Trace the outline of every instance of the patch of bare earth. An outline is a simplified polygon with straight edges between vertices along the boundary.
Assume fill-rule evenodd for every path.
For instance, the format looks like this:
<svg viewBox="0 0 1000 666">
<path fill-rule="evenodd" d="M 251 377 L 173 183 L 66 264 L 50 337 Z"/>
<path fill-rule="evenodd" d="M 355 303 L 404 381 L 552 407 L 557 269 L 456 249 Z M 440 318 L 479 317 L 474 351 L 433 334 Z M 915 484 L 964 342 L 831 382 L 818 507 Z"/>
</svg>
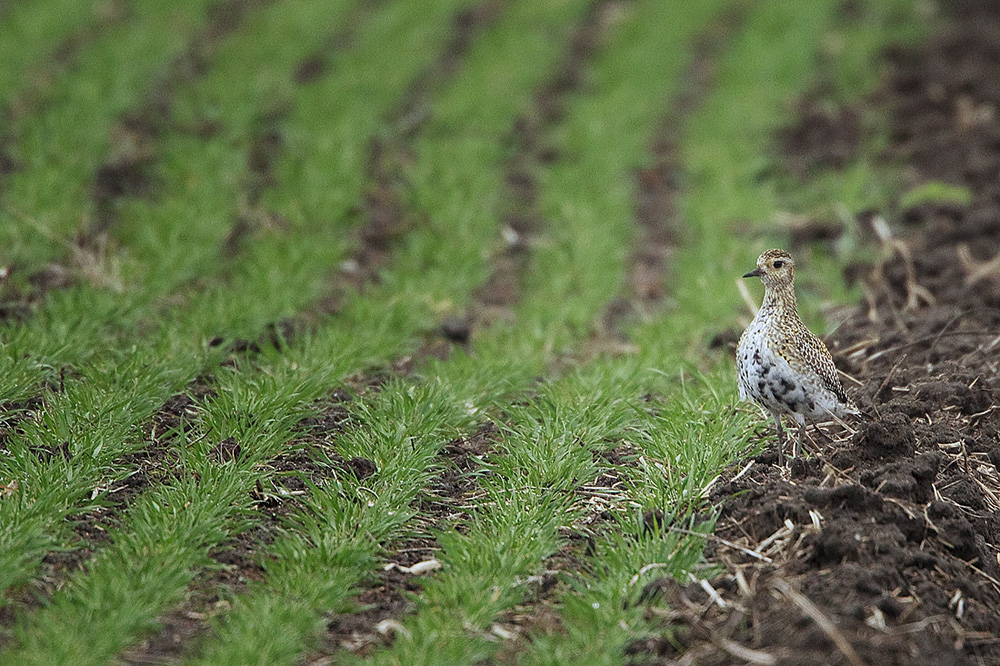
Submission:
<svg viewBox="0 0 1000 666">
<path fill-rule="evenodd" d="M 920 47 L 894 49 L 888 56 L 892 71 L 882 90 L 892 126 L 892 151 L 909 162 L 915 181 L 944 180 L 970 188 L 972 204 L 925 203 L 890 216 L 893 224 L 873 223 L 886 260 L 868 270 L 851 270 L 864 280 L 865 301 L 828 341 L 841 368 L 857 380 L 846 384 L 867 415 L 849 434 L 837 427 L 812 436 L 810 455 L 785 470 L 776 466 L 773 449 L 733 470 L 712 494 L 723 509 L 707 557 L 726 571 L 704 584 L 681 585 L 664 579 L 649 586 L 642 601 L 648 615 L 668 625 L 662 636 L 636 642 L 627 650 L 633 663 L 810 665 L 814 664 L 983 665 L 1000 663 L 1000 471 L 1000 359 L 1000 142 L 1000 119 L 994 111 L 1000 104 L 1000 7 L 987 1 L 949 4 L 950 25 Z"/>
</svg>

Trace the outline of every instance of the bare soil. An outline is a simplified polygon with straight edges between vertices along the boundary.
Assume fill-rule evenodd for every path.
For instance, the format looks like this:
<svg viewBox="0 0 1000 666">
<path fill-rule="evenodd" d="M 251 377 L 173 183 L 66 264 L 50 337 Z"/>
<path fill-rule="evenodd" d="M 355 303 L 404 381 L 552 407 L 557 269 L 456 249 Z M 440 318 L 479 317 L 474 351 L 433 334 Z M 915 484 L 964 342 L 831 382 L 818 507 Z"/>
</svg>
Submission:
<svg viewBox="0 0 1000 666">
<path fill-rule="evenodd" d="M 712 493 L 722 510 L 707 558 L 725 571 L 702 585 L 660 580 L 649 586 L 641 599 L 650 617 L 664 618 L 664 635 L 632 644 L 628 651 L 633 664 L 915 664 L 956 665 L 1000 663 L 1000 519 L 998 368 L 1000 357 L 1000 195 L 1000 121 L 992 111 L 1000 102 L 1000 8 L 993 3 L 964 2 L 950 6 L 952 27 L 920 47 L 895 49 L 887 55 L 892 71 L 878 95 L 892 124 L 892 154 L 909 162 L 915 183 L 938 180 L 964 185 L 974 194 L 970 205 L 926 204 L 888 214 L 897 235 L 880 241 L 886 260 L 873 267 L 852 267 L 848 276 L 862 279 L 867 299 L 828 341 L 840 368 L 856 379 L 845 384 L 867 414 L 849 434 L 837 427 L 814 434 L 809 455 L 786 468 L 777 467 L 774 447 L 734 468 Z M 844 162 L 857 138 L 853 113 L 819 114 L 807 104 L 800 126 L 784 132 L 781 141 L 799 175 Z M 868 212 L 859 221 L 871 229 L 876 212 Z"/>
</svg>

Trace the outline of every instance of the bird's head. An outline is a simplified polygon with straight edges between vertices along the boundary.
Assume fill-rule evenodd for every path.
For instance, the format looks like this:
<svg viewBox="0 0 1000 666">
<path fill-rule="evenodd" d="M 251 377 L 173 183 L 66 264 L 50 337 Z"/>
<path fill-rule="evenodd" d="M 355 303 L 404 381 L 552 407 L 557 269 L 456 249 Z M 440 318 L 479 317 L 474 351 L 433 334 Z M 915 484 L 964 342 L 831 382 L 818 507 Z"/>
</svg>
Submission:
<svg viewBox="0 0 1000 666">
<path fill-rule="evenodd" d="M 743 278 L 759 277 L 765 286 L 779 288 L 791 286 L 793 279 L 794 260 L 788 252 L 778 249 L 770 249 L 758 256 L 756 269 L 745 274 Z"/>
</svg>

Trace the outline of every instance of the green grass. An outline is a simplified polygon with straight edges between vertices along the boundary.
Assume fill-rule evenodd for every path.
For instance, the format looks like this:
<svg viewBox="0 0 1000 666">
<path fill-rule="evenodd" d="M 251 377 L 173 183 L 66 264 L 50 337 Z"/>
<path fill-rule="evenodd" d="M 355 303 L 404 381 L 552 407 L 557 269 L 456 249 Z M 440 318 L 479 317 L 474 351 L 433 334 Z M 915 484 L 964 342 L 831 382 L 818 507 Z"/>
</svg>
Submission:
<svg viewBox="0 0 1000 666">
<path fill-rule="evenodd" d="M 457 308 L 469 295 L 470 287 L 486 276 L 481 251 L 497 234 L 496 210 L 502 190 L 503 128 L 511 124 L 546 71 L 538 63 L 549 62 L 558 54 L 558 44 L 550 40 L 553 29 L 568 37 L 564 25 L 578 15 L 585 3 L 569 3 L 557 9 L 526 2 L 512 6 L 495 29 L 484 34 L 481 46 L 470 53 L 457 79 L 436 95 L 428 121 L 413 143 L 420 163 L 434 165 L 433 180 L 424 172 L 407 172 L 408 196 L 438 207 L 424 213 L 438 224 L 424 226 L 408 236 L 391 269 L 383 272 L 381 285 L 348 304 L 340 315 L 358 322 L 366 341 L 384 331 L 387 317 L 394 332 L 415 334 L 430 324 L 437 313 Z M 331 570 L 327 552 L 296 535 L 279 546 L 268 584 L 237 604 L 203 659 L 203 663 L 287 663 L 301 653 L 320 626 L 319 611 L 338 608 L 370 568 L 358 568 L 356 560 L 337 572 L 339 584 L 320 596 L 299 593 Z M 338 441 L 342 455 L 361 455 L 375 460 L 380 470 L 367 486 L 379 501 L 367 514 L 368 530 L 350 529 L 355 538 L 340 543 L 340 547 L 374 560 L 378 542 L 396 536 L 414 498 L 432 472 L 432 457 L 448 439 L 439 437 L 409 441 L 410 448 L 421 452 L 416 461 L 387 453 L 399 450 L 401 438 L 412 429 L 416 433 L 437 401 L 405 384 L 384 388 L 375 406 L 363 406 L 361 441 Z M 294 349 L 267 372 L 284 377 L 309 376 L 336 366 L 323 359 L 333 350 L 344 350 L 341 322 L 332 322 L 300 349 Z M 342 497 L 324 498 L 303 521 L 308 524 L 343 525 Z M 454 434 L 471 429 L 475 422 L 465 400 L 446 395 L 449 420 L 443 424 Z M 479 174 L 472 192 L 456 190 L 451 185 L 462 173 Z M 281 622 L 280 641 L 259 629 Z M 458 138 L 441 137 L 441 126 L 461 127 Z M 500 74 L 508 77 L 509 87 L 495 90 L 491 85 Z M 388 411 L 397 417 L 381 426 L 372 421 Z M 469 217 L 470 204 L 482 211 L 481 218 Z M 445 235 L 444 228 L 460 228 L 462 233 Z M 431 396 L 446 389 L 430 385 Z"/>
<path fill-rule="evenodd" d="M 138 105 L 157 71 L 178 54 L 204 19 L 208 0 L 188 0 L 174 4 L 136 3 L 129 19 L 101 32 L 76 55 L 74 67 L 48 89 L 37 113 L 16 119 L 8 131 L 12 139 L 11 156 L 20 168 L 7 176 L 0 204 L 0 246 L 5 247 L 5 260 L 30 270 L 68 253 L 75 233 L 87 227 L 93 214 L 90 195 L 95 170 L 108 151 L 113 123 L 123 111 Z M 64 8 L 51 8 L 51 14 L 65 13 Z M 15 41 L 30 40 L 25 34 Z"/>
<path fill-rule="evenodd" d="M 545 398 L 522 410 L 507 403 L 539 372 L 585 338 L 602 305 L 617 291 L 619 280 L 607 280 L 621 273 L 627 237 L 594 233 L 604 214 L 617 215 L 628 233 L 630 166 L 639 161 L 670 89 L 665 89 L 595 136 L 574 158 L 544 174 L 544 205 L 557 212 L 574 202 L 578 216 L 552 216 L 551 228 L 537 241 L 537 274 L 565 279 L 539 279 L 516 310 L 516 328 L 496 327 L 477 338 L 475 357 L 461 355 L 426 370 L 432 386 L 445 389 L 453 406 L 453 429 L 470 431 L 470 414 L 494 414 L 502 405 L 507 418 L 497 455 L 487 462 L 481 509 L 469 515 L 467 531 L 436 533 L 444 572 L 427 583 L 417 613 L 389 651 L 375 654 L 376 663 L 466 663 L 487 656 L 497 649 L 485 633 L 502 613 L 524 600 L 529 588 L 517 581 L 530 577 L 563 543 L 559 530 L 572 524 L 582 511 L 576 491 L 600 472 L 593 455 L 625 437 L 626 427 L 643 428 L 635 413 L 638 384 L 604 377 L 604 388 L 587 383 L 585 392 L 570 379 L 547 390 Z M 274 645 L 271 636 L 253 641 L 267 623 L 258 618 L 292 606 L 292 601 L 282 604 L 269 595 L 254 595 L 223 628 L 223 636 L 237 631 L 231 652 L 211 651 L 206 663 L 237 663 Z M 636 84 L 628 78 L 619 86 L 608 85 L 573 108 L 566 127 L 573 130 L 609 108 L 616 107 Z M 655 18 L 667 25 L 671 14 L 652 8 L 629 17 L 607 50 L 614 54 L 622 43 L 632 43 L 637 29 Z M 665 72 L 632 67 L 627 59 L 601 58 L 592 75 L 614 81 L 624 71 L 656 81 Z M 588 167 L 619 188 L 618 209 L 599 208 L 608 195 L 572 177 Z M 385 401 L 413 401 L 414 417 L 421 413 L 422 395 L 404 385 L 389 387 L 374 399 L 376 409 Z M 363 447 L 337 442 L 344 454 L 369 455 L 397 439 L 379 442 L 376 428 L 365 428 L 376 436 Z M 655 29 L 647 30 L 648 39 L 629 56 L 639 61 L 654 42 Z M 680 48 L 660 65 L 675 72 L 685 60 Z M 694 16 L 688 24 L 672 24 L 677 35 L 693 34 L 700 22 Z M 297 566 L 310 559 L 303 554 L 295 559 Z M 285 589 L 289 586 L 268 583 L 269 588 Z M 588 261 L 579 261 L 579 254 L 589 252 Z M 383 495 L 376 483 L 372 496 Z M 566 309 L 551 306 L 566 300 Z M 700 21 L 712 16 L 707 7 Z"/>
<path fill-rule="evenodd" d="M 44 87 L 51 75 L 51 65 L 66 66 L 61 63 L 53 63 L 58 51 L 68 40 L 85 35 L 103 18 L 97 6 L 72 0 L 52 0 L 32 3 L 15 3 L 0 10 L 0 90 L 0 104 L 9 115 L 24 111 L 10 106 L 26 101 L 19 99 L 39 87 Z"/>
<path fill-rule="evenodd" d="M 679 213 L 686 229 L 671 259 L 670 300 L 629 327 L 630 345 L 610 344 L 598 324 L 607 303 L 623 292 L 635 226 L 636 171 L 648 163 L 654 135 L 679 88 L 696 37 L 739 4 L 725 0 L 677 5 L 646 0 L 605 8 L 602 35 L 576 86 L 538 138 L 545 158 L 531 165 L 540 219 L 514 306 L 476 324 L 470 345 L 353 397 L 342 430 L 326 434 L 321 449 L 372 460 L 378 470 L 364 481 L 326 460 L 329 479 L 295 500 L 281 494 L 277 460 L 302 447 L 300 419 L 321 408 L 330 391 L 418 352 L 444 318 L 467 312 L 502 246 L 502 223 L 514 206 L 505 168 L 516 148 L 511 131 L 554 75 L 589 2 L 506 1 L 447 76 L 420 78 L 448 46 L 456 13 L 473 5 L 469 0 L 386 2 L 287 0 L 255 6 L 171 92 L 171 105 L 149 140 L 154 188 L 149 196 L 117 200 L 106 252 L 72 256 L 73 236 L 94 219 L 93 172 L 115 145 L 114 122 L 137 108 L 204 27 L 209 3 L 135 4 L 126 19 L 104 26 L 94 7 L 36 2 L 37 21 L 29 25 L 24 1 L 0 15 L 0 37 L 34 31 L 31 45 L 0 60 L 0 95 L 8 101 L 33 84 L 31 67 L 71 33 L 94 30 L 68 65 L 49 70 L 37 111 L 15 119 L 7 133 L 20 170 L 0 177 L 0 261 L 23 276 L 53 260 L 68 261 L 78 284 L 50 292 L 26 319 L 0 329 L 0 399 L 8 405 L 40 396 L 44 405 L 7 430 L 0 459 L 0 586 L 16 617 L 5 633 L 0 663 L 117 663 L 156 629 L 159 619 L 210 596 L 225 600 L 207 629 L 184 647 L 180 660 L 200 664 L 293 664 L 318 655 L 328 614 L 355 612 L 361 591 L 408 538 L 432 539 L 441 568 L 425 577 L 392 643 L 359 655 L 333 648 L 336 663 L 622 663 L 625 643 L 656 628 L 633 603 L 652 577 L 698 574 L 702 532 L 712 529 L 704 493 L 721 469 L 746 449 L 755 414 L 737 406 L 731 363 L 705 346 L 713 333 L 739 324 L 742 303 L 733 284 L 761 249 L 786 242 L 782 216 L 853 212 L 895 200 L 899 180 L 873 158 L 883 138 L 876 121 L 856 164 L 796 184 L 775 170 L 774 132 L 794 114 L 794 101 L 821 81 L 831 81 L 830 103 L 851 102 L 878 84 L 871 64 L 883 43 L 917 34 L 910 1 L 863 5 L 864 20 L 844 21 L 833 2 L 755 4 L 719 53 L 705 101 L 683 120 L 675 153 L 683 177 Z M 373 138 L 389 148 L 394 189 L 411 223 L 372 283 L 357 292 L 336 287 L 338 266 L 357 247 L 365 197 L 375 185 L 366 169 Z M 425 513 L 435 478 L 452 465 L 444 447 L 491 422 L 498 428 L 492 447 L 469 471 L 477 489 L 445 520 Z M 257 525 L 268 532 L 259 554 L 265 576 L 239 592 L 218 584 L 210 554 Z M 800 260 L 805 311 L 816 322 L 825 304 L 851 298 L 833 277 L 842 258 L 815 250 Z M 162 404 L 197 378 L 212 388 L 188 428 L 149 442 L 148 425 Z M 167 446 L 169 472 L 105 520 L 115 489 L 151 447 Z M 224 363 L 230 339 L 256 340 L 275 321 L 302 314 L 314 327 L 286 343 Z M 247 158 L 264 123 L 272 123 L 284 138 L 271 183 L 259 192 Z M 529 639 L 498 640 L 513 612 L 533 612 L 539 602 L 557 615 L 561 631 L 527 627 Z M 48 580 L 47 552 L 95 547 L 84 568 Z M 298 66 L 337 35 L 340 40 L 317 79 L 296 85 Z M 80 519 L 101 520 L 110 540 L 89 545 L 73 528 Z M 260 513 L 260 493 L 281 504 L 287 520 L 277 529 Z M 241 216 L 252 224 L 236 253 L 224 250 L 225 239 Z M 558 584 L 540 601 L 534 581 L 552 566 L 560 569 Z M 399 115 L 416 80 L 428 82 L 412 118 Z M 312 308 L 333 289 L 341 298 L 337 313 L 318 317 Z M 216 448 L 231 438 L 241 449 L 235 460 L 219 461 Z M 958 196 L 931 188 L 909 197 Z M 614 450 L 627 456 L 621 465 L 604 455 Z M 37 607 L 18 602 L 37 592 Z"/>
<path fill-rule="evenodd" d="M 322 293 L 324 273 L 349 250 L 345 243 L 316 245 L 309 228 L 294 234 L 275 234 L 263 238 L 239 264 L 229 267 L 229 278 L 187 297 L 193 301 L 168 310 L 170 316 L 161 320 L 155 311 L 164 305 L 147 301 L 151 283 L 164 278 L 149 270 L 147 282 L 136 281 L 123 306 L 121 296 L 97 290 L 73 291 L 90 306 L 106 304 L 110 314 L 122 309 L 107 322 L 118 326 L 125 320 L 160 327 L 144 337 L 117 341 L 125 348 L 85 341 L 93 347 L 107 350 L 90 360 L 53 395 L 45 419 L 30 422 L 12 448 L 17 456 L 5 462 L 4 477 L 15 479 L 32 493 L 31 501 L 20 504 L 9 502 L 0 508 L 16 527 L 7 533 L 11 548 L 0 549 L 0 558 L 16 558 L 18 564 L 4 567 L 3 590 L 32 576 L 32 568 L 26 564 L 41 558 L 45 551 L 71 538 L 62 516 L 88 507 L 80 500 L 130 472 L 128 468 L 113 464 L 124 454 L 143 446 L 136 427 L 190 380 L 214 367 L 222 358 L 221 350 L 207 350 L 207 341 L 216 335 L 256 335 L 267 324 L 291 313 L 290 308 Z M 185 219 L 196 213 L 200 194 L 225 203 L 227 194 L 207 185 L 194 191 L 184 187 L 205 182 L 190 179 L 190 171 L 177 180 L 182 195 L 166 204 Z M 340 131 L 359 128 L 358 119 L 386 113 L 395 99 L 392 88 L 386 86 L 380 100 L 369 98 L 347 109 Z M 69 441 L 72 459 L 41 462 L 31 451 L 60 441 Z M 19 363 L 23 356 L 14 343 L 32 350 L 35 326 L 47 323 L 43 320 L 29 322 L 8 349 L 12 363 Z M 225 136 L 204 146 L 203 159 L 215 157 L 231 141 Z M 368 139 L 355 133 L 359 159 L 354 168 L 363 166 L 361 149 Z M 362 52 L 353 66 L 371 68 L 370 56 Z M 239 149 L 228 159 L 241 167 L 246 158 Z M 235 50 L 228 66 L 233 67 L 248 55 Z M 383 42 L 372 41 L 369 53 L 384 51 Z M 346 68 L 340 76 L 354 78 L 356 70 Z M 399 96 L 407 81 L 401 79 L 394 91 Z M 245 99 L 235 106 L 244 114 Z M 247 99 L 256 99 L 254 89 L 249 89 Z M 383 66 L 392 66 L 389 51 Z M 176 210 L 178 203 L 193 208 Z M 52 483 L 57 478 L 66 478 L 66 483 Z M 204 166 L 190 159 L 188 165 Z"/>
</svg>

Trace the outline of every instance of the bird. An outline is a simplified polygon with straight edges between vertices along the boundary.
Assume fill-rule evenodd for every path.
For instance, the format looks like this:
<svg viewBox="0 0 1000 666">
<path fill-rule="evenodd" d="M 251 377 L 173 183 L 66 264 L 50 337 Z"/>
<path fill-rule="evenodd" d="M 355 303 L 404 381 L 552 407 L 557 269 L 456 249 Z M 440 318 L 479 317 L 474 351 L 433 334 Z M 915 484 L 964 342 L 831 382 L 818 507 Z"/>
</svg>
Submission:
<svg viewBox="0 0 1000 666">
<path fill-rule="evenodd" d="M 838 421 L 848 415 L 860 416 L 860 411 L 844 390 L 831 354 L 823 342 L 805 326 L 798 315 L 794 287 L 794 260 L 788 252 L 780 249 L 770 249 L 758 256 L 755 269 L 745 274 L 743 278 L 759 277 L 765 288 L 763 303 L 752 321 L 741 336 L 737 348 L 738 392 L 741 400 L 751 400 L 770 413 L 776 425 L 779 444 L 779 462 L 784 465 L 785 434 L 781 420 L 783 415 L 791 415 L 798 425 L 798 439 L 793 445 L 792 457 L 799 455 L 807 421 L 812 422 L 830 417 Z"/>
</svg>

